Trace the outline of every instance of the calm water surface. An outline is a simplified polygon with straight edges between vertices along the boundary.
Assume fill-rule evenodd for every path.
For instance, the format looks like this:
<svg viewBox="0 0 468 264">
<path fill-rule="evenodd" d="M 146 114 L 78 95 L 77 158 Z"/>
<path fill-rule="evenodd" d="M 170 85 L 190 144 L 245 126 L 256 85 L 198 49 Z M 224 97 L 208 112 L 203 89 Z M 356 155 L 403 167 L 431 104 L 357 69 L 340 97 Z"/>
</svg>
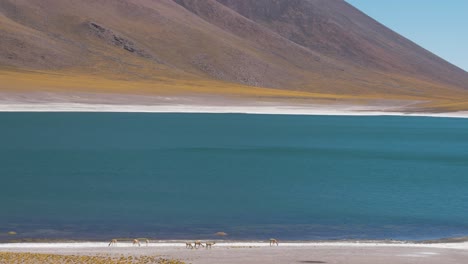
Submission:
<svg viewBox="0 0 468 264">
<path fill-rule="evenodd" d="M 164 239 L 193 238 L 212 238 L 212 234 L 219 231 L 227 232 L 230 239 L 267 239 L 271 237 L 294 240 L 325 239 L 425 239 L 468 235 L 468 119 L 454 119 L 411 117 L 346 117 L 204 114 L 65 113 L 0 113 L 0 234 L 15 230 L 18 238 L 50 238 L 105 239 L 116 237 L 152 237 Z M 1 234 L 0 240 L 13 239 Z"/>
</svg>

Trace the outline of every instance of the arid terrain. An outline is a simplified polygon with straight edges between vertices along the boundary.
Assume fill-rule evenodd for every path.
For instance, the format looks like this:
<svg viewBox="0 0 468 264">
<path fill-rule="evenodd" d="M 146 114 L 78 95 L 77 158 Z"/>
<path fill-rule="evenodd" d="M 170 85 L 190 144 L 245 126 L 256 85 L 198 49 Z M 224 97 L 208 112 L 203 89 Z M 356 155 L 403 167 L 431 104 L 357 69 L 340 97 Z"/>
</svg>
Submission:
<svg viewBox="0 0 468 264">
<path fill-rule="evenodd" d="M 134 247 L 129 243 L 108 248 L 107 243 L 33 244 L 6 244 L 0 246 L 0 263 L 29 263 L 34 264 L 46 261 L 57 263 L 142 263 L 174 264 L 193 263 L 193 264 L 248 263 L 268 264 L 275 263 L 318 263 L 341 264 L 365 264 L 384 263 L 405 264 L 409 263 L 446 264 L 462 264 L 468 256 L 465 243 L 433 244 L 408 244 L 376 242 L 372 243 L 345 242 L 321 243 L 282 243 L 278 246 L 269 247 L 267 243 L 222 243 L 216 244 L 210 249 L 203 248 L 195 249 L 186 249 L 183 242 L 178 243 L 153 243 L 148 246 Z"/>
<path fill-rule="evenodd" d="M 427 111 L 452 111 L 468 109 L 468 73 L 454 66 L 382 25 L 342 0 L 132 0 L 82 0 L 1 0 L 0 5 L 0 98 L 22 98 L 27 103 L 39 96 L 58 95 L 63 102 L 75 102 L 73 93 L 81 93 L 88 98 L 106 98 L 105 94 L 166 96 L 208 98 L 214 96 L 256 101 L 321 104 L 333 102 L 362 105 L 388 100 L 387 105 L 403 101 L 418 105 L 412 110 Z"/>
</svg>

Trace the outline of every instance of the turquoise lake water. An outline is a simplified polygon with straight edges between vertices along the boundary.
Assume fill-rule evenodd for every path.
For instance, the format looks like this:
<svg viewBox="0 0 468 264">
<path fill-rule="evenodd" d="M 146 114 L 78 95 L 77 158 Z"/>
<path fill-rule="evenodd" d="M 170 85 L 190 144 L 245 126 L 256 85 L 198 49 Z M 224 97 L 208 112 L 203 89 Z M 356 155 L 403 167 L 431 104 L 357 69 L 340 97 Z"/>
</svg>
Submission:
<svg viewBox="0 0 468 264">
<path fill-rule="evenodd" d="M 213 238 L 212 233 L 223 231 L 229 234 L 228 239 L 267 239 L 274 237 L 284 240 L 342 239 L 408 239 L 415 240 L 468 235 L 468 119 L 408 117 L 349 117 L 207 114 L 75 113 L 0 113 L 0 233 L 18 231 L 16 238 L 50 238 L 105 239 L 116 237 L 148 237 L 164 239 Z M 13 238 L 0 234 L 3 241 Z"/>
</svg>

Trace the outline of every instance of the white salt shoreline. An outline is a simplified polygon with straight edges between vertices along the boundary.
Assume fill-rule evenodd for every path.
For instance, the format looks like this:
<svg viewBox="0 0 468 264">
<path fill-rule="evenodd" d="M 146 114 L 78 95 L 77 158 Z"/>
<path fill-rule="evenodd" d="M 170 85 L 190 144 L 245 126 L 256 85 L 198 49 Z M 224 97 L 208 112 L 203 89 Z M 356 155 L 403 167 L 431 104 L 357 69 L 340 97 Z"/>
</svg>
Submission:
<svg viewBox="0 0 468 264">
<path fill-rule="evenodd" d="M 448 249 L 457 249 L 468 250 L 468 242 L 446 243 L 426 243 L 400 242 L 370 241 L 355 241 L 351 242 L 281 242 L 280 247 L 292 247 L 296 248 L 311 247 L 344 247 L 348 248 L 359 247 L 365 247 L 378 248 L 382 247 L 403 248 L 425 248 Z M 121 242 L 118 242 L 115 246 L 109 247 L 109 242 L 39 242 L 13 243 L 0 243 L 0 251 L 28 249 L 84 249 L 88 248 L 97 249 L 111 248 L 115 247 L 122 248 L 135 248 L 131 241 L 125 241 Z M 239 242 L 232 241 L 228 242 L 218 241 L 215 247 L 228 248 L 242 248 L 251 247 L 255 248 L 270 247 L 269 243 L 265 241 Z M 151 241 L 148 247 L 159 248 L 185 248 L 185 241 Z M 141 247 L 147 247 L 143 242 Z"/>
<path fill-rule="evenodd" d="M 432 244 L 368 242 L 324 242 L 282 243 L 278 246 L 270 247 L 268 242 L 219 242 L 210 249 L 187 249 L 184 242 L 165 241 L 157 243 L 153 242 L 148 246 L 134 246 L 129 242 L 120 242 L 114 247 L 108 247 L 108 242 L 70 243 L 41 243 L 0 244 L 0 253 L 5 252 L 8 259 L 8 254 L 28 253 L 49 255 L 96 256 L 118 259 L 125 257 L 132 259 L 136 259 L 142 256 L 152 256 L 157 258 L 174 259 L 180 260 L 186 263 L 199 264 L 228 264 L 251 263 L 261 264 L 282 263 L 325 263 L 348 264 L 371 264 L 380 263 L 403 264 L 414 263 L 437 264 L 464 264 L 468 258 L 468 243 L 440 244 Z M 30 256 L 12 255 L 12 257 L 17 259 L 21 257 L 29 259 Z"/>
<path fill-rule="evenodd" d="M 374 106 L 362 106 L 340 105 L 327 106 L 323 105 L 218 105 L 195 105 L 177 104 L 171 105 L 167 104 L 149 105 L 107 104 L 69 103 L 33 103 L 29 104 L 21 103 L 9 103 L 5 104 L 0 104 L 0 112 L 88 112 L 143 113 L 206 113 L 229 114 L 254 114 L 277 115 L 307 115 L 330 116 L 399 116 L 422 117 L 461 118 L 468 118 L 468 111 L 438 113 L 420 112 L 404 112 L 395 108 L 390 108 L 380 109 Z"/>
</svg>

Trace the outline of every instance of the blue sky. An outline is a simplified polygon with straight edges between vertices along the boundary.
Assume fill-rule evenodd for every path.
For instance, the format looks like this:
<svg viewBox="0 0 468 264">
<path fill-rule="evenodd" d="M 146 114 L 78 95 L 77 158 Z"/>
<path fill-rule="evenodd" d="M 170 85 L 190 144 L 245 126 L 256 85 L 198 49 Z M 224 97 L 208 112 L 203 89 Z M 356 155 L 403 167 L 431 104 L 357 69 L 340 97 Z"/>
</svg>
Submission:
<svg viewBox="0 0 468 264">
<path fill-rule="evenodd" d="M 376 20 L 435 54 L 465 70 L 468 71 L 468 0 L 345 0 Z"/>
</svg>

